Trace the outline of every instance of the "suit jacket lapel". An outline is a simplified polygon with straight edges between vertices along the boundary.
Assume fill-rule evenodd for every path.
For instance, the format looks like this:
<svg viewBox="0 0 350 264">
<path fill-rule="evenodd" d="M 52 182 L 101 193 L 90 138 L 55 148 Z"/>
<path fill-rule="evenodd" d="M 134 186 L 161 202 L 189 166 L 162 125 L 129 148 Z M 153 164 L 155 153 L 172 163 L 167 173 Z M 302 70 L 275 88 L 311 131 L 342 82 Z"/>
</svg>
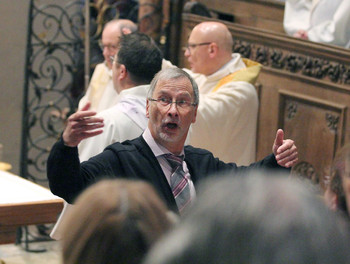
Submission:
<svg viewBox="0 0 350 264">
<path fill-rule="evenodd" d="M 139 151 L 141 155 L 145 157 L 145 159 L 150 163 L 147 165 L 150 165 L 155 173 L 155 175 L 152 175 L 152 183 L 155 188 L 158 192 L 160 196 L 164 199 L 170 209 L 175 212 L 179 212 L 169 184 L 157 159 L 148 145 L 145 141 L 142 136 L 141 136 L 132 141 Z"/>
</svg>

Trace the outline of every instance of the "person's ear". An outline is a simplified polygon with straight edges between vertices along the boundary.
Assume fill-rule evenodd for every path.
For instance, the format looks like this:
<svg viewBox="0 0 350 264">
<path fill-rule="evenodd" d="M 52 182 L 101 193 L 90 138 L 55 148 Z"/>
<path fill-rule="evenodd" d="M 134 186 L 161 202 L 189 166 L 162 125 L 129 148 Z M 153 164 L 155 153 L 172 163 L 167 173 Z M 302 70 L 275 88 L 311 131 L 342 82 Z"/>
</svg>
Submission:
<svg viewBox="0 0 350 264">
<path fill-rule="evenodd" d="M 128 74 L 127 70 L 125 66 L 126 65 L 120 64 L 119 67 L 119 71 L 118 78 L 121 80 L 125 80 L 123 79 L 127 78 Z"/>
<path fill-rule="evenodd" d="M 149 118 L 149 106 L 150 104 L 148 98 L 146 101 L 146 117 Z"/>
<path fill-rule="evenodd" d="M 212 42 L 208 47 L 209 56 L 211 57 L 215 57 L 217 55 L 218 51 L 218 45 L 214 42 Z"/>
<path fill-rule="evenodd" d="M 130 29 L 125 27 L 123 28 L 121 29 L 123 30 L 121 30 L 124 35 L 126 35 L 132 33 Z"/>
<path fill-rule="evenodd" d="M 195 123 L 197 114 L 198 106 L 196 106 L 195 109 L 194 115 L 192 121 L 192 123 Z"/>
<path fill-rule="evenodd" d="M 334 196 L 332 197 L 330 206 L 331 210 L 336 211 L 339 207 L 339 200 L 338 195 L 334 194 Z"/>
</svg>

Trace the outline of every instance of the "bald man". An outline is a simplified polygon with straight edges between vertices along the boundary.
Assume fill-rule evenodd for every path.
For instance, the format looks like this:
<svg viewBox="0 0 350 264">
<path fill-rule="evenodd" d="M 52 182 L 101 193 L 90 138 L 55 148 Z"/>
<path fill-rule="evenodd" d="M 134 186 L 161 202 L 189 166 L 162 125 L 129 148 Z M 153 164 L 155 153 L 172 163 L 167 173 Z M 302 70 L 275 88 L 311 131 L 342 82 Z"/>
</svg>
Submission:
<svg viewBox="0 0 350 264">
<path fill-rule="evenodd" d="M 191 68 L 188 72 L 195 80 L 199 86 L 200 98 L 196 123 L 192 125 L 187 142 L 193 146 L 207 149 L 222 160 L 226 162 L 235 162 L 241 165 L 246 165 L 255 161 L 258 102 L 258 97 L 254 85 L 260 71 L 261 65 L 251 61 L 242 59 L 240 54 L 232 52 L 233 41 L 232 36 L 228 29 L 224 24 L 216 22 L 203 22 L 194 27 L 190 35 L 185 53 Z"/>
<path fill-rule="evenodd" d="M 120 36 L 126 34 L 137 31 L 137 27 L 135 23 L 126 19 L 118 19 L 108 22 L 104 27 L 100 44 L 105 61 L 96 66 L 86 93 L 79 103 L 79 110 L 89 101 L 91 105 L 89 109 L 100 112 L 113 106 L 117 103 L 118 92 L 113 88 L 112 73 L 112 65 L 111 58 L 117 53 Z"/>
</svg>

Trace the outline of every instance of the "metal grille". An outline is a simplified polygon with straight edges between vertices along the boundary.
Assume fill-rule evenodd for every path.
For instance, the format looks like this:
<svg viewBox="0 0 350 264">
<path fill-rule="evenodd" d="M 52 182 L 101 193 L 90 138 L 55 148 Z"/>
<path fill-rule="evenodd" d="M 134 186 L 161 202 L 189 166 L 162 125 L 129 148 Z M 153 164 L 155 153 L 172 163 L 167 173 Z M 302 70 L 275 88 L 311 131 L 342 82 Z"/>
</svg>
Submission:
<svg viewBox="0 0 350 264">
<path fill-rule="evenodd" d="M 25 76 L 23 106 L 22 142 L 20 172 L 21 176 L 43 185 L 47 185 L 46 172 L 46 161 L 51 147 L 61 134 L 66 118 L 76 110 L 79 100 L 84 92 L 84 35 L 85 31 L 84 0 L 65 1 L 45 0 L 31 0 L 29 10 L 27 46 L 27 52 L 25 66 Z M 90 73 L 92 73 L 95 65 L 104 59 L 97 43 L 102 31 L 103 25 L 108 21 L 114 18 L 128 18 L 136 22 L 138 8 L 137 1 L 130 0 L 126 1 L 90 1 L 89 36 L 90 42 L 89 56 Z"/>
<path fill-rule="evenodd" d="M 78 97 L 74 92 L 73 85 L 77 78 L 81 67 L 83 63 L 80 59 L 83 53 L 83 47 L 82 36 L 84 21 L 82 10 L 83 6 L 81 1 L 44 1 L 34 1 L 30 4 L 28 29 L 27 50 L 24 91 L 21 162 L 20 173 L 22 177 L 38 182 L 46 182 L 46 161 L 50 148 L 57 139 L 63 128 L 65 119 L 68 114 L 75 110 Z"/>
</svg>

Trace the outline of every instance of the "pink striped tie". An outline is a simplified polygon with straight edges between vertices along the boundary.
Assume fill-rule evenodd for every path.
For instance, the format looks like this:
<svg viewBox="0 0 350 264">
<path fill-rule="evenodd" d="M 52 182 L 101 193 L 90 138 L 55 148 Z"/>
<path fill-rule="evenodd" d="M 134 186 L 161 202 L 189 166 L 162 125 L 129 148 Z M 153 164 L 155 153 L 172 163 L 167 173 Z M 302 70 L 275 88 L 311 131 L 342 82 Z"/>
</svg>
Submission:
<svg viewBox="0 0 350 264">
<path fill-rule="evenodd" d="M 176 203 L 180 213 L 181 214 L 186 207 L 191 203 L 190 190 L 188 181 L 190 174 L 184 172 L 182 164 L 184 157 L 182 156 L 176 156 L 172 154 L 165 154 L 164 156 L 169 163 L 172 169 L 172 174 L 170 178 L 170 186 L 172 190 Z"/>
</svg>

